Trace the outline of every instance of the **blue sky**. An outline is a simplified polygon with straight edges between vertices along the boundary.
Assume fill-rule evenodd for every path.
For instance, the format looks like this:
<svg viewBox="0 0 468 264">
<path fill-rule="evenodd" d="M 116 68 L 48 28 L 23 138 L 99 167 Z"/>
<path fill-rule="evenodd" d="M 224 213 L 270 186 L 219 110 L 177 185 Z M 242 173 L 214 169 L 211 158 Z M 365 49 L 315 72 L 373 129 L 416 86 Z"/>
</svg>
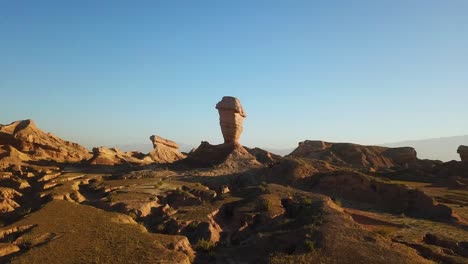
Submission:
<svg viewBox="0 0 468 264">
<path fill-rule="evenodd" d="M 196 146 L 203 139 L 217 144 L 222 142 L 215 105 L 223 95 L 233 95 L 240 99 L 247 113 L 241 142 L 245 145 L 278 148 L 290 147 L 305 139 L 315 139 L 371 144 L 468 134 L 468 0 L 375 1 L 176 1 L 26 1 L 0 0 L 0 124 L 32 117 L 40 127 L 61 137 L 88 146 L 149 142 L 148 137 L 154 134 Z"/>
</svg>

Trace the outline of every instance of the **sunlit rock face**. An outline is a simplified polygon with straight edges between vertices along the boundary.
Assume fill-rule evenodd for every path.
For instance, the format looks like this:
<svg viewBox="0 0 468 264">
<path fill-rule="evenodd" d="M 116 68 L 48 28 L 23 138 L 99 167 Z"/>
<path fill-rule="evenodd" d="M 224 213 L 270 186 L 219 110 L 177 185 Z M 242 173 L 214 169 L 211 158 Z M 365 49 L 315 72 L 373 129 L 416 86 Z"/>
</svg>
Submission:
<svg viewBox="0 0 468 264">
<path fill-rule="evenodd" d="M 240 136 L 243 130 L 243 121 L 246 115 L 240 102 L 237 98 L 228 96 L 224 96 L 221 101 L 217 103 L 216 108 L 218 110 L 220 118 L 220 124 L 225 144 L 239 143 Z"/>
<path fill-rule="evenodd" d="M 179 147 L 177 143 L 173 141 L 160 137 L 156 135 L 152 135 L 150 138 L 154 148 L 149 154 L 151 159 L 159 163 L 171 163 L 185 158 L 186 156 L 179 151 Z"/>
</svg>

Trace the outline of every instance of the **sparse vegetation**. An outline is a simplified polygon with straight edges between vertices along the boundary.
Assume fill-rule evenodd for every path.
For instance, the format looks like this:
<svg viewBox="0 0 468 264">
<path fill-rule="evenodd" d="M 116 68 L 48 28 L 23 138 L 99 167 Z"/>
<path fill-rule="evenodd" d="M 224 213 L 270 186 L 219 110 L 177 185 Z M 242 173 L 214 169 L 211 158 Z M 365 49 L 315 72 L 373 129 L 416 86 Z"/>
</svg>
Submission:
<svg viewBox="0 0 468 264">
<path fill-rule="evenodd" d="M 108 201 L 112 203 L 116 202 L 117 198 L 117 194 L 114 190 L 114 192 L 110 192 L 107 197 Z"/>
<path fill-rule="evenodd" d="M 267 211 L 271 210 L 272 206 L 272 205 L 271 201 L 270 201 L 266 199 L 263 199 L 259 201 L 257 208 L 257 210 L 262 211 Z"/>
<path fill-rule="evenodd" d="M 158 181 L 154 186 L 154 188 L 158 189 L 159 188 L 163 185 L 163 182 L 162 181 Z"/>
<path fill-rule="evenodd" d="M 201 239 L 196 243 L 196 249 L 198 250 L 209 254 L 214 251 L 215 247 L 216 247 L 216 243 L 209 240 Z"/>
<path fill-rule="evenodd" d="M 314 251 L 315 249 L 315 242 L 309 239 L 307 239 L 304 241 L 304 245 L 306 249 L 306 250 L 310 251 Z"/>
</svg>

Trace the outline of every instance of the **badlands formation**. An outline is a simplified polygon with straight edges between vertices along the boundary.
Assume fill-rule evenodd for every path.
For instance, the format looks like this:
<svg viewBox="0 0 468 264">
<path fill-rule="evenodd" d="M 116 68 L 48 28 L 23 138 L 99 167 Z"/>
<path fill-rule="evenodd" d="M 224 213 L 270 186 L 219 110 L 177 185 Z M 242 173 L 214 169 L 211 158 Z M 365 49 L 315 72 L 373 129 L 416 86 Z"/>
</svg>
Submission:
<svg viewBox="0 0 468 264">
<path fill-rule="evenodd" d="M 259 148 L 242 146 L 240 140 L 246 115 L 240 101 L 233 97 L 225 97 L 216 105 L 224 142 L 216 146 L 204 141 L 188 154 L 181 153 L 176 142 L 154 135 L 149 138 L 154 149 L 149 153 L 125 152 L 115 148 L 97 147 L 90 151 L 78 144 L 66 141 L 39 129 L 31 119 L 0 126 L 0 263 L 468 263 L 468 146 L 460 146 L 457 151 L 463 161 L 420 160 L 414 148 L 394 148 L 305 140 L 289 155 L 282 157 Z"/>
</svg>

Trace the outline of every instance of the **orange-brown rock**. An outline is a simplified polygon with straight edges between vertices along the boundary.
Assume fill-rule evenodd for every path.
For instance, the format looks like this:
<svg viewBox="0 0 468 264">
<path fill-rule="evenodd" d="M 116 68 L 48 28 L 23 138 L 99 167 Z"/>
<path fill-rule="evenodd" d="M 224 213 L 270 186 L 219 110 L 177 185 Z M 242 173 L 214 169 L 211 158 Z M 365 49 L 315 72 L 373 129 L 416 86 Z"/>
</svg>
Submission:
<svg viewBox="0 0 468 264">
<path fill-rule="evenodd" d="M 152 142 L 154 149 L 147 155 L 154 161 L 160 163 L 171 163 L 185 158 L 186 156 L 179 151 L 179 147 L 177 143 L 173 141 L 160 137 L 156 135 L 153 135 L 149 138 Z"/>
<path fill-rule="evenodd" d="M 132 156 L 135 153 L 131 152 L 124 152 L 116 148 L 96 147 L 93 150 L 93 157 L 89 161 L 90 164 L 97 165 L 106 165 L 111 166 L 125 164 L 129 164 L 138 165 L 151 163 L 151 159 L 139 159 Z"/>
<path fill-rule="evenodd" d="M 243 121 L 246 115 L 239 100 L 236 97 L 224 96 L 221 101 L 217 103 L 216 108 L 218 110 L 220 118 L 220 124 L 224 139 L 224 143 L 238 143 L 243 129 Z"/>
<path fill-rule="evenodd" d="M 463 162 L 468 162 L 468 146 L 460 145 L 457 150 L 458 155 L 459 154 L 462 161 Z"/>
<path fill-rule="evenodd" d="M 24 120 L 14 122 L 8 125 L 0 125 L 0 145 L 10 146 L 10 152 L 14 152 L 12 148 L 21 153 L 26 154 L 23 158 L 19 153 L 12 153 L 12 155 L 16 155 L 20 160 L 27 157 L 28 159 L 36 161 L 72 162 L 77 162 L 88 159 L 92 156 L 87 149 L 78 144 L 63 140 L 52 134 L 44 132 L 37 127 L 33 120 Z M 9 154 L 4 154 L 0 159 L 9 156 Z"/>
<path fill-rule="evenodd" d="M 0 127 L 0 132 L 2 132 L 4 137 L 9 138 L 5 145 L 11 145 L 20 151 L 42 159 L 50 159 L 56 161 L 68 161 L 72 162 L 76 161 L 80 161 L 90 156 L 89 151 L 78 144 L 63 140 L 50 133 L 47 133 L 39 129 L 36 125 L 33 120 L 25 120 L 12 123 L 12 124 Z"/>
<path fill-rule="evenodd" d="M 0 216 L 14 211 L 15 210 L 21 206 L 14 200 L 22 196 L 22 194 L 12 188 L 0 187 Z"/>
<path fill-rule="evenodd" d="M 3 257 L 14 253 L 20 251 L 20 249 L 17 245 L 9 243 L 0 243 L 0 257 Z"/>
</svg>

